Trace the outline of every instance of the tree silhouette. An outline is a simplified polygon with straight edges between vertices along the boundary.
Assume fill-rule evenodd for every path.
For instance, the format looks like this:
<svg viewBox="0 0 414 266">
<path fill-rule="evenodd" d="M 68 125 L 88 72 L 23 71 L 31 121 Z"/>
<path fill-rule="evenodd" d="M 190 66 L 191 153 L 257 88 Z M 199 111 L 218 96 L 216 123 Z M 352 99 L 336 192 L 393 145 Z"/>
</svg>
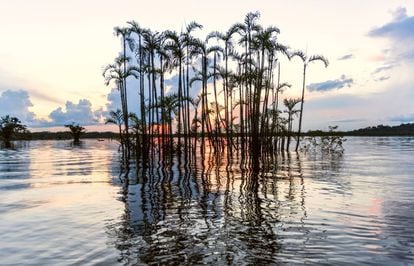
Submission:
<svg viewBox="0 0 414 266">
<path fill-rule="evenodd" d="M 26 126 L 22 124 L 20 120 L 19 119 L 15 117 L 11 117 L 8 115 L 5 116 L 0 118 L 0 138 L 2 139 L 4 143 L 6 148 L 11 148 L 12 146 L 11 142 L 15 136 L 15 135 L 19 133 L 23 133 L 27 131 Z"/>
<path fill-rule="evenodd" d="M 284 99 L 284 104 L 287 109 L 285 112 L 288 114 L 287 125 L 288 123 L 287 134 L 288 134 L 287 145 L 286 150 L 289 151 L 290 140 L 292 133 L 293 116 L 299 112 L 301 111 L 299 110 L 295 110 L 294 107 L 301 101 L 298 97 L 297 99 Z"/>
<path fill-rule="evenodd" d="M 323 62 L 326 68 L 329 64 L 329 61 L 324 57 L 320 55 L 313 55 L 309 57 L 303 52 L 301 51 L 296 51 L 292 53 L 291 58 L 298 56 L 302 61 L 303 63 L 303 77 L 301 103 L 299 122 L 298 131 L 298 138 L 296 146 L 295 151 L 297 151 L 299 146 L 300 138 L 302 123 L 303 112 L 304 98 L 306 82 L 306 73 L 308 65 L 312 62 L 319 61 Z"/>
<path fill-rule="evenodd" d="M 65 127 L 69 128 L 69 129 L 74 141 L 74 144 L 79 144 L 80 142 L 80 136 L 84 133 L 86 132 L 85 128 L 79 125 L 80 124 L 73 124 L 75 123 L 71 124 L 65 125 Z"/>
</svg>

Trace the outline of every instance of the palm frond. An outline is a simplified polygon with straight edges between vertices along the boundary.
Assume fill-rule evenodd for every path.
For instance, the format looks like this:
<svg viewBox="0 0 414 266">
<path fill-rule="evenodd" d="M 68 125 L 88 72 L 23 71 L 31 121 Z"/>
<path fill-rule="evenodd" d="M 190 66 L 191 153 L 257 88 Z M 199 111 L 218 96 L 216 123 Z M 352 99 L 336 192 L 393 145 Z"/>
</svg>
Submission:
<svg viewBox="0 0 414 266">
<path fill-rule="evenodd" d="M 328 59 L 321 55 L 314 55 L 310 57 L 308 61 L 309 63 L 315 61 L 322 61 L 324 63 L 325 67 L 328 67 L 329 63 Z"/>
</svg>

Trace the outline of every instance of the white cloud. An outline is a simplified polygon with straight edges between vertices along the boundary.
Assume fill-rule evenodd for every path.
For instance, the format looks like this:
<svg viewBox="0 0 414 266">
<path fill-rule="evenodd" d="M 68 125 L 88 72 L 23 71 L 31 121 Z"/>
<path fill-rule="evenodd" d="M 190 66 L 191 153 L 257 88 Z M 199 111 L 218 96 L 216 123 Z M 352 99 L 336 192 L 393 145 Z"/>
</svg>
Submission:
<svg viewBox="0 0 414 266">
<path fill-rule="evenodd" d="M 73 123 L 84 125 L 89 125 L 98 124 L 101 118 L 99 110 L 96 112 L 92 111 L 92 106 L 90 101 L 86 99 L 81 99 L 77 104 L 70 101 L 67 101 L 65 105 L 65 111 L 61 106 L 51 112 L 49 116 L 51 120 L 50 124 L 55 126 L 58 125 L 63 125 Z"/>
<path fill-rule="evenodd" d="M 414 16 L 408 16 L 406 8 L 400 7 L 392 13 L 393 19 L 389 22 L 381 26 L 375 28 L 368 33 L 368 36 L 372 37 L 381 38 L 385 38 L 389 40 L 391 45 L 390 50 L 391 56 L 390 60 L 414 60 Z"/>
<path fill-rule="evenodd" d="M 19 118 L 24 124 L 33 125 L 39 125 L 44 123 L 47 121 L 37 119 L 35 113 L 30 111 L 29 108 L 33 106 L 29 96 L 28 92 L 20 89 L 21 90 L 7 90 L 2 92 L 0 96 L 0 116 L 8 115 Z"/>
</svg>

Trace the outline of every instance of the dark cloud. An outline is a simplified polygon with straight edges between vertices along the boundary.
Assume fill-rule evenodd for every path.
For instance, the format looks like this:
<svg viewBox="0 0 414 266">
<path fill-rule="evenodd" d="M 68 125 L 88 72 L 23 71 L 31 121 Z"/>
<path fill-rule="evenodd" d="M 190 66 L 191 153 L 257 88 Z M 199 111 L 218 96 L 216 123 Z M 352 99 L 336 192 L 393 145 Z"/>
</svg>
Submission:
<svg viewBox="0 0 414 266">
<path fill-rule="evenodd" d="M 390 79 L 390 76 L 384 76 L 380 77 L 376 79 L 374 79 L 375 81 L 380 82 Z"/>
<path fill-rule="evenodd" d="M 347 60 L 352 58 L 355 56 L 352 54 L 348 54 L 344 55 L 338 58 L 337 60 Z"/>
<path fill-rule="evenodd" d="M 394 122 L 405 123 L 414 122 L 414 114 L 404 114 L 406 115 L 402 115 L 391 117 L 390 116 L 389 121 Z"/>
<path fill-rule="evenodd" d="M 387 64 L 382 66 L 381 66 L 375 69 L 372 74 L 378 74 L 378 73 L 386 71 L 391 69 L 399 65 L 397 64 Z"/>
<path fill-rule="evenodd" d="M 65 105 L 65 110 L 61 107 L 59 107 L 50 113 L 49 117 L 51 120 L 50 125 L 57 126 L 73 123 L 76 123 L 84 125 L 89 125 L 98 124 L 100 120 L 101 116 L 97 113 L 92 111 L 92 106 L 90 101 L 86 99 L 81 99 L 77 104 L 70 101 L 67 101 Z"/>
<path fill-rule="evenodd" d="M 365 122 L 368 120 L 366 119 L 340 119 L 342 120 L 338 120 L 330 121 L 330 123 L 352 123 L 361 122 Z"/>
<path fill-rule="evenodd" d="M 344 87 L 350 87 L 354 83 L 352 78 L 348 78 L 344 75 L 343 75 L 338 79 L 325 81 L 325 82 L 309 84 L 307 87 L 309 91 L 328 91 L 336 89 L 340 89 Z"/>
</svg>

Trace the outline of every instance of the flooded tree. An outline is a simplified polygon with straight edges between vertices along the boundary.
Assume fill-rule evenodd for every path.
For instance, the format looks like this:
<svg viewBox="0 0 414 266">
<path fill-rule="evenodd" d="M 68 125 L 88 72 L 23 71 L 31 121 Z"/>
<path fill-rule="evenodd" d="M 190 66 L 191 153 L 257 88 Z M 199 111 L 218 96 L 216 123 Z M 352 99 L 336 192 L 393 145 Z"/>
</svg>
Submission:
<svg viewBox="0 0 414 266">
<path fill-rule="evenodd" d="M 74 144 L 79 144 L 80 142 L 80 136 L 84 133 L 86 132 L 85 128 L 81 126 L 78 124 L 67 124 L 69 125 L 65 125 L 65 127 L 69 128 L 69 129 L 74 141 Z"/>
<path fill-rule="evenodd" d="M 8 115 L 5 116 L 0 118 L 0 138 L 4 143 L 6 148 L 10 148 L 12 147 L 12 143 L 11 142 L 15 136 L 19 133 L 23 133 L 27 131 L 26 126 L 22 124 L 22 122 L 16 117 L 12 117 Z"/>
<path fill-rule="evenodd" d="M 298 149 L 300 142 L 300 137 L 302 124 L 303 110 L 304 100 L 306 81 L 306 73 L 308 65 L 313 62 L 320 61 L 327 67 L 329 64 L 329 60 L 324 57 L 320 55 L 315 55 L 309 56 L 305 53 L 301 51 L 296 51 L 291 55 L 291 59 L 293 57 L 298 57 L 302 60 L 303 64 L 303 70 L 302 89 L 301 104 L 299 120 L 298 133 L 297 143 L 296 146 L 295 151 L 298 151 Z"/>
</svg>

